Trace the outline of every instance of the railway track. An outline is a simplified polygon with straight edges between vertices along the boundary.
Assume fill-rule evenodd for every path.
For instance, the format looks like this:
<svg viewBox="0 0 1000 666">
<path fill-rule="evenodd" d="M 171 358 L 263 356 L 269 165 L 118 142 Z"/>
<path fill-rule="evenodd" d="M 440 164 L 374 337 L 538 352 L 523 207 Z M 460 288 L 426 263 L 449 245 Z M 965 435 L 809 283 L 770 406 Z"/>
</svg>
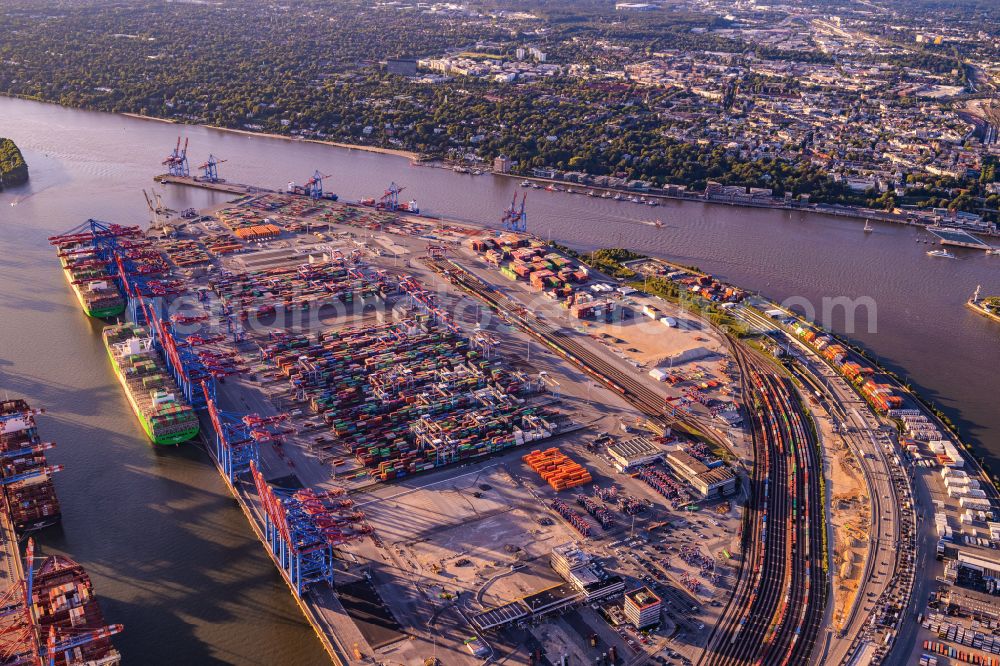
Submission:
<svg viewBox="0 0 1000 666">
<path fill-rule="evenodd" d="M 823 549 L 822 512 L 814 510 L 821 503 L 819 466 L 814 442 L 789 380 L 776 374 L 767 361 L 743 348 L 736 340 L 729 341 L 742 373 L 745 396 L 753 396 L 755 410 L 751 410 L 752 438 L 756 463 L 751 476 L 752 487 L 744 524 L 743 541 L 744 560 L 736 588 L 700 662 L 709 666 L 756 664 L 781 666 L 808 663 L 825 608 L 826 592 Z"/>
</svg>

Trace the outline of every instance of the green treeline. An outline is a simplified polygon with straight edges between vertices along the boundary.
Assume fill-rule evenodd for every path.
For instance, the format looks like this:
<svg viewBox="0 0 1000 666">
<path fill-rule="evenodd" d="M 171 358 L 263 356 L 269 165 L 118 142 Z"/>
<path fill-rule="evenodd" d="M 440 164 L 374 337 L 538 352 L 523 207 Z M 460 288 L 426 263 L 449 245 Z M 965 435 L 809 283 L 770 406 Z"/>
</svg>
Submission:
<svg viewBox="0 0 1000 666">
<path fill-rule="evenodd" d="M 24 184 L 28 179 L 28 168 L 19 149 L 13 141 L 7 138 L 0 138 L 0 187 Z"/>
</svg>

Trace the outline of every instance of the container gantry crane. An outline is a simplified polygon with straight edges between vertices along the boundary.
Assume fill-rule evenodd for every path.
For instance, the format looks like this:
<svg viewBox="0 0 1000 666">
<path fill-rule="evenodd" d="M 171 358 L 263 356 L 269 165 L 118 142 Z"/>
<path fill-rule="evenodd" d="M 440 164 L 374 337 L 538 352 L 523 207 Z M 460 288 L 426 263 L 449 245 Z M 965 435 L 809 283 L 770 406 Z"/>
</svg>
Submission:
<svg viewBox="0 0 1000 666">
<path fill-rule="evenodd" d="M 329 174 L 325 175 L 321 174 L 319 170 L 316 170 L 311 178 L 307 180 L 304 186 L 305 194 L 315 199 L 322 198 L 324 195 L 323 184 L 323 179 L 331 177 Z"/>
<path fill-rule="evenodd" d="M 178 136 L 177 143 L 173 152 L 166 157 L 162 164 L 168 168 L 168 174 L 172 176 L 183 177 L 190 177 L 190 168 L 187 156 L 188 139 L 184 140 L 183 149 L 181 146 L 181 137 Z"/>
<path fill-rule="evenodd" d="M 526 194 L 522 194 L 522 200 L 518 209 L 515 190 L 510 207 L 505 211 L 501 221 L 504 229 L 513 232 L 518 232 L 522 233 L 527 231 L 527 218 L 525 208 Z"/>
<path fill-rule="evenodd" d="M 220 410 L 217 405 L 215 383 L 202 381 L 201 385 L 205 396 L 209 414 L 216 433 L 216 457 L 230 483 L 235 484 L 238 477 L 249 472 L 251 463 L 259 465 L 259 444 L 273 440 L 275 435 L 271 430 L 274 425 L 287 420 L 287 415 L 282 414 L 269 417 L 262 417 L 256 414 L 249 414 L 241 416 Z"/>
<path fill-rule="evenodd" d="M 334 583 L 334 559 L 332 542 L 317 524 L 317 514 L 311 513 L 295 498 L 293 491 L 274 488 L 265 480 L 256 463 L 251 462 L 250 467 L 264 513 L 265 537 L 273 558 L 285 575 L 297 597 L 301 598 L 311 586 L 324 581 L 331 587 Z"/>
<path fill-rule="evenodd" d="M 214 155 L 210 154 L 209 159 L 198 168 L 202 170 L 202 174 L 199 180 L 203 182 L 209 182 L 214 183 L 225 182 L 224 179 L 220 179 L 218 175 L 218 165 L 229 161 L 225 159 L 219 161 Z"/>
<path fill-rule="evenodd" d="M 396 212 L 399 208 L 399 194 L 406 188 L 398 186 L 395 182 L 391 182 L 390 186 L 386 189 L 383 195 L 380 199 L 376 207 L 387 211 Z"/>
</svg>

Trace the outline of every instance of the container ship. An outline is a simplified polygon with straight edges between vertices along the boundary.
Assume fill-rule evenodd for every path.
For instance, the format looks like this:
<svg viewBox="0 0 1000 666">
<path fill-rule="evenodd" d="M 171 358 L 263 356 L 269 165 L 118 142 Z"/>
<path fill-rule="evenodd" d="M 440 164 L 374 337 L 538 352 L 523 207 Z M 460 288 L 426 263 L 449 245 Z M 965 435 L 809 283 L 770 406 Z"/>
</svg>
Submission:
<svg viewBox="0 0 1000 666">
<path fill-rule="evenodd" d="M 104 327 L 102 336 L 116 374 L 146 434 L 155 445 L 177 445 L 194 437 L 200 431 L 198 418 L 192 407 L 184 401 L 178 388 L 157 351 L 153 348 L 152 339 L 144 328 L 130 323 Z"/>
<path fill-rule="evenodd" d="M 972 297 L 967 301 L 967 306 L 971 308 L 975 311 L 995 321 L 1000 322 L 1000 296 L 980 297 L 981 286 L 977 286 L 976 290 Z"/>
<path fill-rule="evenodd" d="M 58 255 L 67 279 L 86 315 L 96 318 L 109 318 L 119 316 L 125 311 L 126 303 L 124 297 L 108 271 L 107 264 L 98 258 L 93 248 L 83 244 L 60 245 Z"/>
<path fill-rule="evenodd" d="M 34 573 L 31 599 L 40 636 L 43 641 L 53 634 L 57 642 L 91 632 L 102 634 L 83 644 L 64 651 L 57 651 L 51 657 L 55 666 L 118 666 L 121 662 L 121 657 L 106 634 L 104 617 L 94 592 L 90 578 L 82 566 L 68 558 L 60 556 L 47 557 Z"/>
<path fill-rule="evenodd" d="M 48 466 L 44 451 L 53 445 L 40 442 L 34 417 L 39 412 L 30 408 L 27 402 L 22 399 L 0 401 L 0 453 L 4 454 L 0 468 L 0 476 L 6 480 L 16 476 L 21 478 L 15 481 L 5 481 L 3 488 L 4 501 L 16 530 L 21 533 L 37 530 L 57 523 L 62 517 L 51 474 L 61 468 Z"/>
</svg>

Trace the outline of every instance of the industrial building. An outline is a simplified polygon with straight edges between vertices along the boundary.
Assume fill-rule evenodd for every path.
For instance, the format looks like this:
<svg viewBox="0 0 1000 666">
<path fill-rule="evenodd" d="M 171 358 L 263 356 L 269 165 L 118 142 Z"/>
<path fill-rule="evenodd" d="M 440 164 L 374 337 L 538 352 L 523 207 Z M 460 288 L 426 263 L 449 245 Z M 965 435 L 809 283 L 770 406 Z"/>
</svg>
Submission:
<svg viewBox="0 0 1000 666">
<path fill-rule="evenodd" d="M 722 466 L 710 468 L 687 452 L 678 450 L 667 454 L 666 460 L 674 472 L 690 484 L 703 498 L 720 497 L 728 495 L 735 490 L 736 476 L 732 469 Z"/>
<path fill-rule="evenodd" d="M 660 447 L 645 437 L 640 436 L 625 441 L 614 443 L 608 446 L 608 452 L 612 459 L 615 467 L 619 472 L 628 472 L 637 467 L 651 464 L 656 461 L 662 459 L 663 452 Z"/>
<path fill-rule="evenodd" d="M 639 629 L 659 624 L 662 601 L 648 587 L 643 587 L 636 590 L 626 593 L 623 609 L 626 617 L 631 622 Z"/>
<path fill-rule="evenodd" d="M 560 576 L 578 590 L 586 602 L 590 602 L 619 594 L 624 592 L 624 580 L 619 576 L 606 574 L 600 567 L 591 555 L 580 549 L 576 543 L 568 543 L 554 548 L 551 555 L 551 566 Z"/>
</svg>

